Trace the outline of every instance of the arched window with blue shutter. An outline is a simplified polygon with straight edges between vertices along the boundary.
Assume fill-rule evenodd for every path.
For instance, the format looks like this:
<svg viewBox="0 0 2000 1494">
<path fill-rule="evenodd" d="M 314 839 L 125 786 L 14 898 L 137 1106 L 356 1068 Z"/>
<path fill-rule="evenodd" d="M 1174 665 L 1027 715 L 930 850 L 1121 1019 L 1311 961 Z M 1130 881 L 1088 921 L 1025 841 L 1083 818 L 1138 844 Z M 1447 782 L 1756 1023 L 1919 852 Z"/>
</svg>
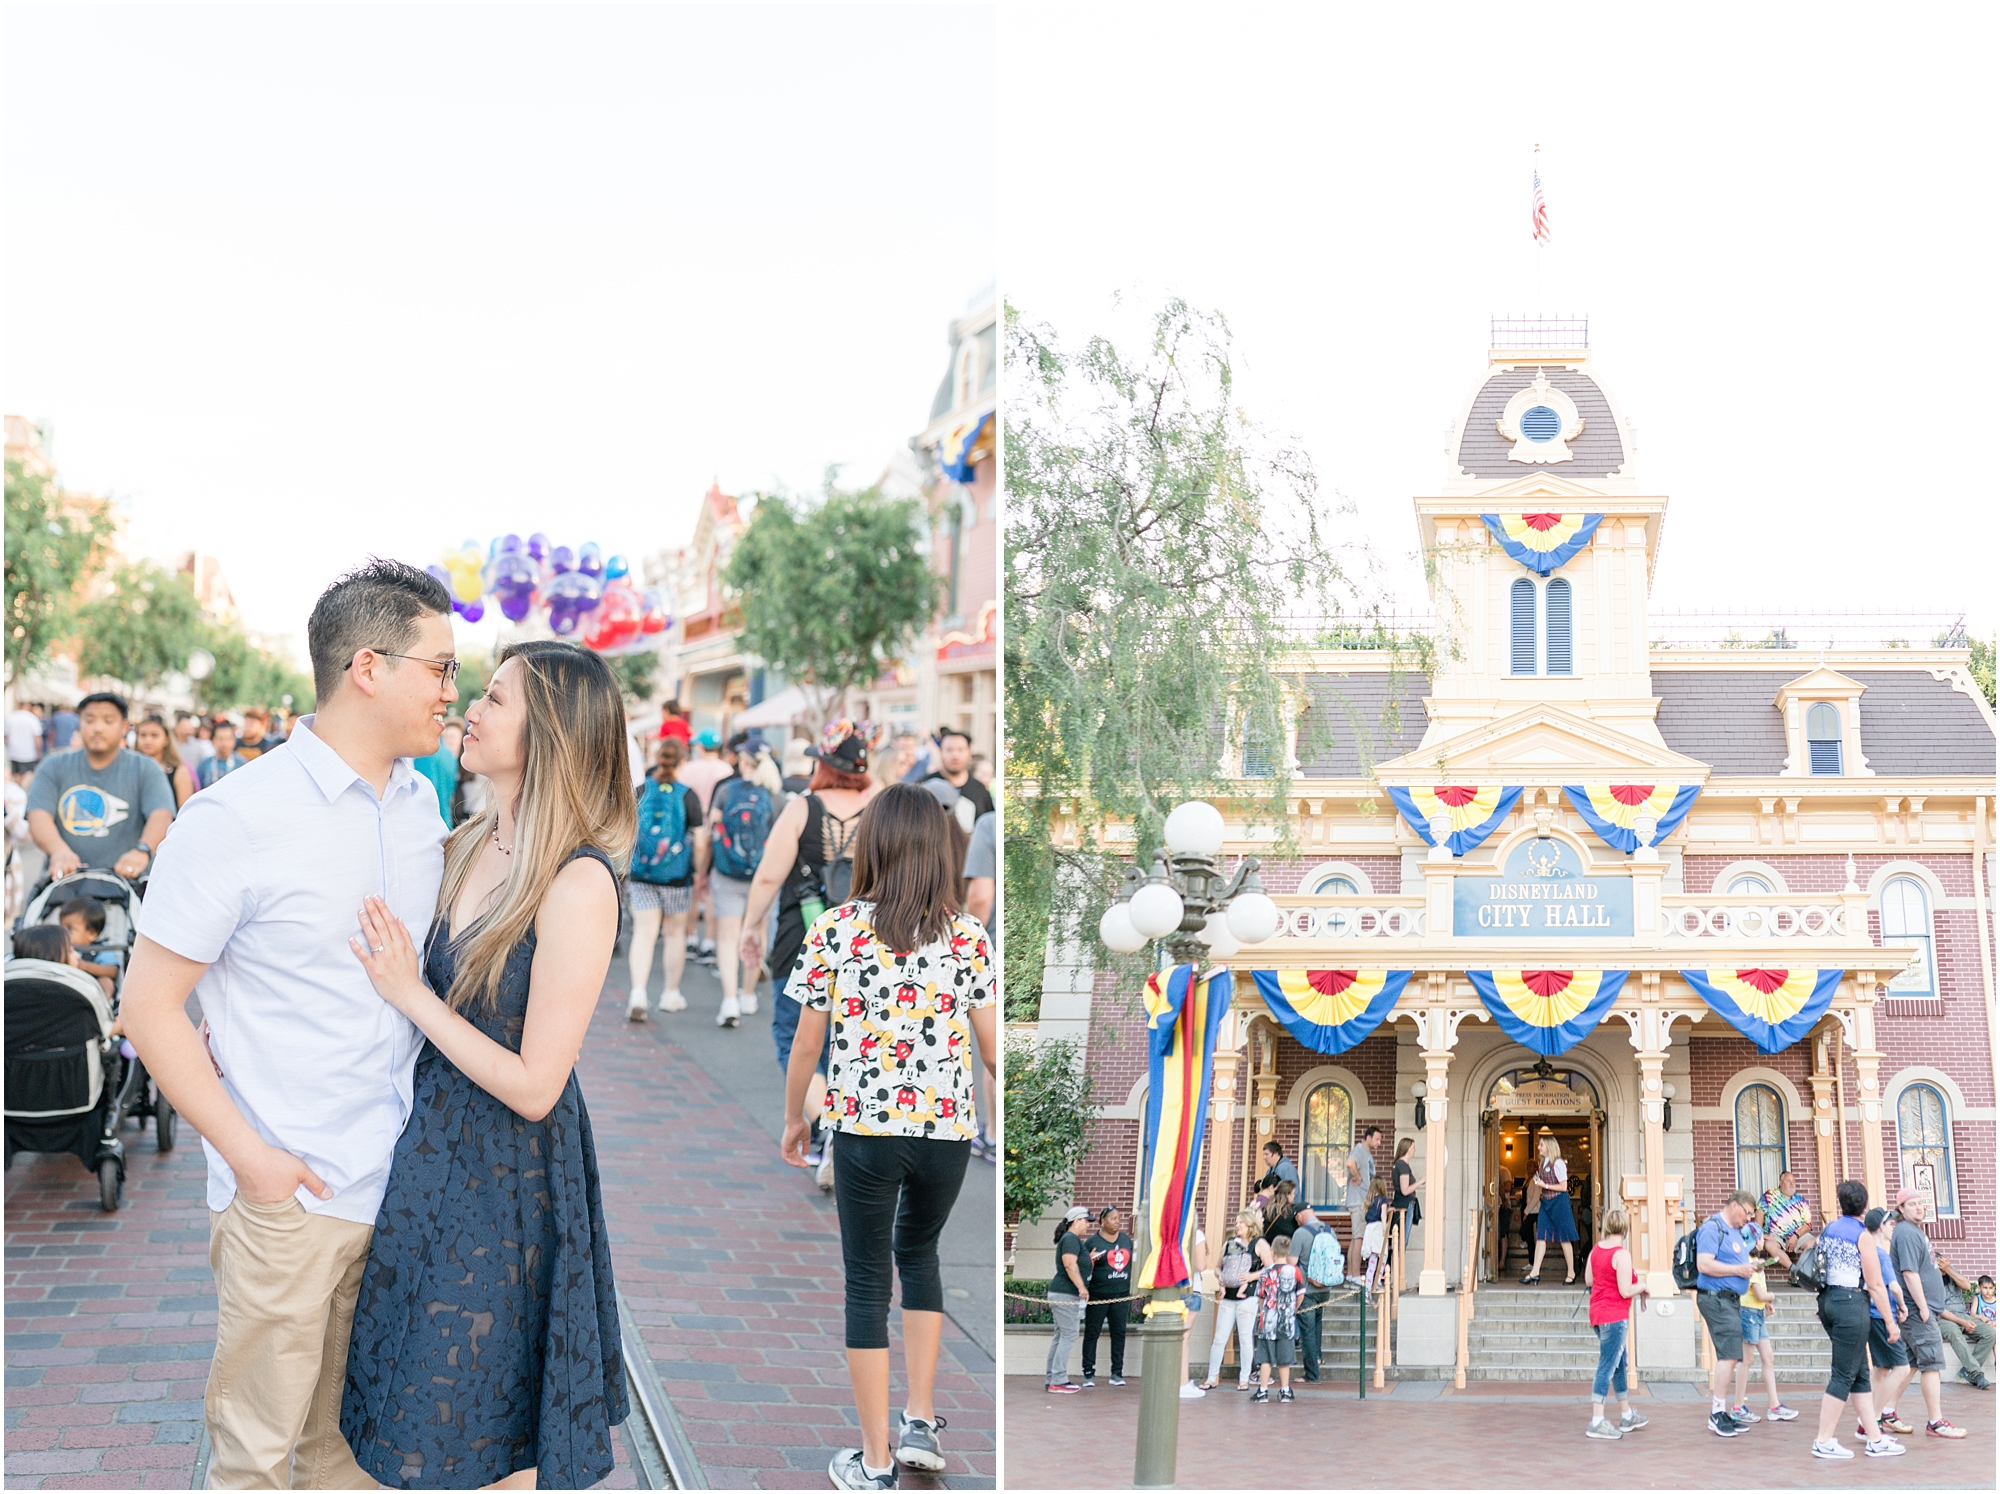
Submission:
<svg viewBox="0 0 2000 1494">
<path fill-rule="evenodd" d="M 1510 674 L 1517 676 L 1534 676 L 1537 672 L 1536 607 L 1536 589 L 1532 580 L 1523 577 L 1513 582 L 1510 593 L 1511 631 Z"/>
<path fill-rule="evenodd" d="M 1570 581 L 1557 576 L 1548 583 L 1546 594 L 1546 674 L 1553 676 L 1570 676 L 1573 672 L 1572 649 L 1572 598 Z"/>
<path fill-rule="evenodd" d="M 1738 1188 L 1760 1195 L 1776 1185 L 1786 1167 L 1783 1101 L 1775 1089 L 1765 1084 L 1750 1084 L 1737 1095 L 1734 1117 Z"/>
<path fill-rule="evenodd" d="M 1806 725 L 1810 773 L 1815 776 L 1840 776 L 1843 772 L 1840 716 L 1837 708 L 1830 703 L 1822 702 L 1811 706 L 1807 712 Z"/>
<path fill-rule="evenodd" d="M 1938 1214 L 1949 1217 L 1958 1214 L 1953 1174 L 1949 1107 L 1940 1088 L 1922 1081 L 1904 1087 L 1896 1104 L 1900 1175 L 1904 1186 L 1915 1187 L 1914 1166 L 1924 1163 L 1933 1169 Z"/>
<path fill-rule="evenodd" d="M 1918 960 L 1887 983 L 1891 994 L 1909 997 L 1927 997 L 1938 993 L 1936 974 L 1931 911 L 1926 889 L 1914 877 L 1896 877 L 1882 888 L 1880 919 L 1883 944 L 1918 945 Z"/>
</svg>

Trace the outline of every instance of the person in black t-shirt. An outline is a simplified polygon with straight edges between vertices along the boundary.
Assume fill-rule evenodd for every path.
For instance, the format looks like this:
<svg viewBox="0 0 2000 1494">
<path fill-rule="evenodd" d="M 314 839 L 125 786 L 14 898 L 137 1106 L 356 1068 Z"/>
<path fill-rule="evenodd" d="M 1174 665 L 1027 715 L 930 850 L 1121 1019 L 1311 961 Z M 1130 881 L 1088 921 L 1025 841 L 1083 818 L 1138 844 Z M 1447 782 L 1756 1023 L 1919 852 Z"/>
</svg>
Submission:
<svg viewBox="0 0 2000 1494">
<path fill-rule="evenodd" d="M 1069 1349 L 1077 1337 L 1084 1299 L 1090 1295 L 1089 1278 L 1090 1258 L 1083 1238 L 1088 1232 L 1090 1211 L 1081 1205 L 1070 1208 L 1056 1229 L 1057 1267 L 1046 1292 L 1052 1314 L 1054 1331 L 1046 1367 L 1046 1391 L 1059 1394 L 1077 1393 L 1081 1388 L 1068 1378 Z"/>
<path fill-rule="evenodd" d="M 1130 1297 L 1133 1239 L 1122 1229 L 1122 1217 L 1116 1207 L 1107 1207 L 1099 1214 L 1097 1231 L 1084 1239 L 1091 1263 L 1088 1304 L 1084 1314 L 1082 1357 L 1084 1387 L 1093 1387 L 1096 1353 L 1103 1326 L 1108 1321 L 1111 1329 L 1110 1386 L 1124 1386 L 1123 1366 L 1125 1342 L 1131 1305 L 1128 1301 L 1106 1300 Z"/>
<path fill-rule="evenodd" d="M 941 764 L 938 770 L 929 775 L 929 780 L 940 780 L 954 787 L 973 806 L 970 817 L 963 826 L 969 834 L 979 816 L 993 811 L 995 807 L 991 792 L 971 772 L 971 745 L 969 737 L 956 729 L 946 728 L 940 732 L 938 741 Z"/>
</svg>

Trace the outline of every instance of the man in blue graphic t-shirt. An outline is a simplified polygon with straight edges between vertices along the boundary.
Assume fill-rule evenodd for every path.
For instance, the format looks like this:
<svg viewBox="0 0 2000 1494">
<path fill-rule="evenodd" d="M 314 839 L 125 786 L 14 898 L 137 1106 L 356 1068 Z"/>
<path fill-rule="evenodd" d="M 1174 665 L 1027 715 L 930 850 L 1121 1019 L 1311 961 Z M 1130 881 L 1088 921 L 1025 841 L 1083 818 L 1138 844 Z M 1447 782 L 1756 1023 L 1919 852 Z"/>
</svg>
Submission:
<svg viewBox="0 0 2000 1494">
<path fill-rule="evenodd" d="M 1714 1345 L 1716 1360 L 1712 1376 L 1710 1427 L 1718 1436 L 1733 1437 L 1744 1423 L 1733 1417 L 1728 1408 L 1738 1361 L 1743 1352 L 1740 1296 L 1753 1272 L 1743 1228 L 1756 1207 L 1755 1195 L 1740 1189 L 1730 1195 L 1719 1212 L 1701 1224 L 1697 1234 L 1697 1303 Z"/>
<path fill-rule="evenodd" d="M 110 869 L 130 881 L 148 875 L 155 849 L 174 819 L 174 794 L 164 772 L 152 759 L 122 746 L 128 720 L 127 702 L 115 693 L 103 692 L 86 697 L 77 707 L 83 747 L 45 757 L 30 786 L 26 807 L 30 835 L 49 858 L 49 876 L 60 877 L 80 869 Z"/>
</svg>

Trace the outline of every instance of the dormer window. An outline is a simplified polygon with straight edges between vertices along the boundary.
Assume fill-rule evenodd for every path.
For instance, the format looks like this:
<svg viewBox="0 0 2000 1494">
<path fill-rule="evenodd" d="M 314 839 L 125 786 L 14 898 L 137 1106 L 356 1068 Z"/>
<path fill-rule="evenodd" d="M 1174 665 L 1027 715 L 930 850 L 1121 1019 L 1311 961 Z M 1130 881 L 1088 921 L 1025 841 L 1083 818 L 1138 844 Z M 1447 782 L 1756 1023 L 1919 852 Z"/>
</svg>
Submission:
<svg viewBox="0 0 2000 1494">
<path fill-rule="evenodd" d="M 1559 576 L 1541 585 L 1525 575 L 1511 584 L 1510 593 L 1510 676 L 1570 676 L 1574 673 L 1571 583 Z"/>
<path fill-rule="evenodd" d="M 1806 718 L 1806 734 L 1809 758 L 1809 773 L 1813 776 L 1840 776 L 1842 772 L 1842 730 L 1838 709 L 1830 703 L 1820 702 L 1809 707 Z"/>
</svg>

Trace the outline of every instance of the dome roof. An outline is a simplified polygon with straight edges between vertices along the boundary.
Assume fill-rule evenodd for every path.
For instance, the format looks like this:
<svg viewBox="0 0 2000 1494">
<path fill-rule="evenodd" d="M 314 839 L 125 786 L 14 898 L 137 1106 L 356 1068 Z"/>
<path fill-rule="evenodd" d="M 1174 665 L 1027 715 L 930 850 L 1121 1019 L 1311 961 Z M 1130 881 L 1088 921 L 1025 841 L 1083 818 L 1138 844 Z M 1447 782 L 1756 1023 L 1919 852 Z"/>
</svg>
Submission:
<svg viewBox="0 0 2000 1494">
<path fill-rule="evenodd" d="M 1592 377 L 1580 369 L 1530 363 L 1495 367 L 1473 398 L 1459 438 L 1455 465 L 1474 479 L 1512 479 L 1534 469 L 1510 458 L 1515 442 L 1496 428 L 1512 397 L 1529 386 L 1539 374 L 1546 374 L 1550 386 L 1571 397 L 1584 423 L 1583 432 L 1567 443 L 1572 459 L 1549 469 L 1567 477 L 1586 479 L 1610 477 L 1627 463 L 1624 435 L 1607 396 Z"/>
</svg>

